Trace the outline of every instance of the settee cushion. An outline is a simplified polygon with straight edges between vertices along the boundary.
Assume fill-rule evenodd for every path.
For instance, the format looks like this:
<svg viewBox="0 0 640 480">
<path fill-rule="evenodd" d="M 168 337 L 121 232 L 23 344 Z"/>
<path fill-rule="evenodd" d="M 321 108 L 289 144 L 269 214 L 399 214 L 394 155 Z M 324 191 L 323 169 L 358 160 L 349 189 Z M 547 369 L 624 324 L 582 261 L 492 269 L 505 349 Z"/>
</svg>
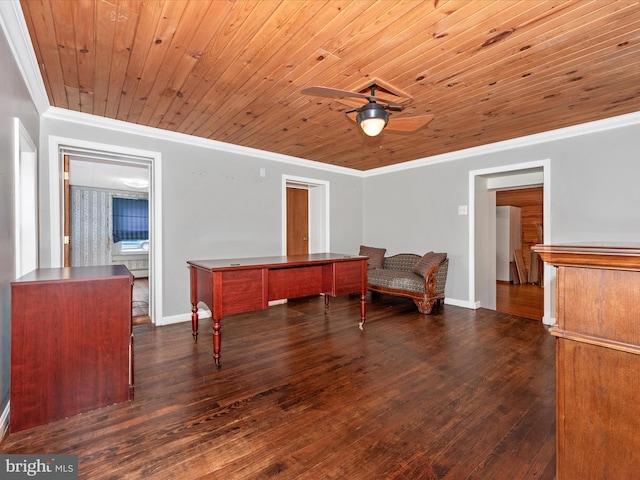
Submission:
<svg viewBox="0 0 640 480">
<path fill-rule="evenodd" d="M 368 247 L 370 246 L 360 245 L 359 255 L 369 257 L 368 264 L 368 268 L 369 270 L 382 268 L 384 256 L 386 252 L 386 248 Z"/>
<path fill-rule="evenodd" d="M 379 287 L 421 293 L 425 293 L 425 283 L 424 278 L 411 272 L 383 269 L 376 269 L 368 273 L 368 283 Z"/>
<path fill-rule="evenodd" d="M 418 261 L 412 269 L 413 273 L 417 274 L 425 278 L 432 267 L 441 263 L 446 259 L 447 255 L 446 253 L 440 253 L 428 252 Z"/>
</svg>

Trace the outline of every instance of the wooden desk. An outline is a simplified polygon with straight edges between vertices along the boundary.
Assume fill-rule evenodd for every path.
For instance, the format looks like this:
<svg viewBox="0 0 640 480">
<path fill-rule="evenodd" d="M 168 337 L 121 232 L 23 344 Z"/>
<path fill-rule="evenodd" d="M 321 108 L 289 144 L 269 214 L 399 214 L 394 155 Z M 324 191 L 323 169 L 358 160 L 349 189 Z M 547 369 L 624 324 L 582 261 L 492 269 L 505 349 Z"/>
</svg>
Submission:
<svg viewBox="0 0 640 480">
<path fill-rule="evenodd" d="M 640 344 L 640 322 L 637 311 L 640 304 L 640 245 L 539 245 L 533 248 L 543 260 L 557 267 L 557 324 L 549 330 L 556 337 L 557 467 L 557 480 L 608 479 L 636 479 L 640 471 Z"/>
<path fill-rule="evenodd" d="M 130 400 L 133 396 L 133 339 L 131 322 L 133 277 L 125 266 L 111 266 L 38 269 L 11 283 L 11 404 L 10 425 L 13 432 L 50 422 L 111 404 Z"/>
<path fill-rule="evenodd" d="M 220 321 L 223 316 L 267 308 L 270 301 L 321 294 L 325 294 L 325 311 L 329 305 L 329 296 L 335 296 L 356 293 L 360 293 L 361 311 L 360 328 L 364 324 L 366 312 L 367 268 L 368 257 L 326 253 L 305 255 L 189 261 L 192 311 L 192 334 L 195 340 L 198 334 L 198 302 L 204 302 L 212 312 L 213 322 L 213 346 L 215 363 L 220 366 L 221 326 Z"/>
</svg>

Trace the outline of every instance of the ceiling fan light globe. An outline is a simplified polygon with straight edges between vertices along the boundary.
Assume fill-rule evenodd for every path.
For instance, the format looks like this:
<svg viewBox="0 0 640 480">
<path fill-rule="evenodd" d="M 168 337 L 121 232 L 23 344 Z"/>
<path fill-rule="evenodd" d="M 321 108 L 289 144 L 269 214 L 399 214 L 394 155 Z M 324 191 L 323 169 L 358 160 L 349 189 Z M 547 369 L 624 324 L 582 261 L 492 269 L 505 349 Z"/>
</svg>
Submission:
<svg viewBox="0 0 640 480">
<path fill-rule="evenodd" d="M 370 119 L 365 119 L 360 122 L 360 125 L 364 133 L 369 136 L 376 136 L 380 134 L 385 127 L 386 123 L 383 119 L 373 118 L 368 118 Z"/>
<path fill-rule="evenodd" d="M 363 107 L 356 117 L 356 121 L 360 126 L 365 134 L 369 136 L 375 136 L 379 135 L 386 125 L 388 121 L 389 115 L 384 108 L 384 107 L 375 103 L 369 103 Z"/>
</svg>

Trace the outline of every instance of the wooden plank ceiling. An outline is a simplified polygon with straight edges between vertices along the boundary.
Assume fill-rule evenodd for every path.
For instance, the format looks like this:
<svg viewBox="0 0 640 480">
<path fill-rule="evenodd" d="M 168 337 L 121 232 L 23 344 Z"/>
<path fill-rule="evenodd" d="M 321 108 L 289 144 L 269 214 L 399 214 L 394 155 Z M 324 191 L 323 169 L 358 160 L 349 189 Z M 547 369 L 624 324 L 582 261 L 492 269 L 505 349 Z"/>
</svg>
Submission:
<svg viewBox="0 0 640 480">
<path fill-rule="evenodd" d="M 628 113 L 640 111 L 640 5 L 638 1 L 586 1 L 438 0 L 428 1 L 212 0 L 21 0 L 21 4 L 50 101 L 53 106 L 361 170 L 366 170 Z M 300 94 L 303 88 L 318 85 L 357 92 L 374 83 L 382 85 L 405 110 L 392 113 L 392 119 L 433 113 L 435 119 L 425 127 L 411 133 L 398 134 L 386 130 L 378 137 L 365 137 L 343 112 L 362 103 Z"/>
</svg>

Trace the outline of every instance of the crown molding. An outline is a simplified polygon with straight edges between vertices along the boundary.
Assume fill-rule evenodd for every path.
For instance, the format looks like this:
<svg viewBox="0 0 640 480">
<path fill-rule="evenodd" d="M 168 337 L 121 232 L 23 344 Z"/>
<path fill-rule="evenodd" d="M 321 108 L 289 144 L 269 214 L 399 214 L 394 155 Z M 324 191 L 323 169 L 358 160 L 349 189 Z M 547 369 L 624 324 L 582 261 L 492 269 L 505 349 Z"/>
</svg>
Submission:
<svg viewBox="0 0 640 480">
<path fill-rule="evenodd" d="M 42 115 L 50 106 L 47 93 L 44 85 L 26 23 L 19 0 L 0 0 L 0 24 L 18 67 L 21 73 L 38 113 Z"/>
<path fill-rule="evenodd" d="M 526 147 L 593 133 L 640 124 L 640 111 L 632 113 L 563 128 L 480 146 L 405 162 L 399 164 L 363 171 L 363 177 L 368 177 L 407 170 L 435 164 L 459 160 L 481 155 L 496 153 L 512 149 Z"/>
<path fill-rule="evenodd" d="M 132 123 L 128 122 L 50 106 L 43 114 L 43 118 L 81 124 L 110 130 L 122 133 L 139 135 L 159 140 L 164 140 L 234 154 L 247 156 L 336 173 L 362 177 L 362 171 L 281 154 L 190 135 Z"/>
<path fill-rule="evenodd" d="M 598 132 L 640 124 L 640 112 L 633 113 L 518 138 L 405 162 L 399 164 L 363 171 L 348 168 L 228 143 L 160 129 L 54 107 L 49 107 L 43 115 L 43 117 L 98 127 L 124 133 L 131 133 L 143 136 L 241 155 L 249 156 L 294 165 L 364 178 L 418 168 L 430 165 L 460 160 L 476 156 L 496 153 L 512 149 L 526 147 Z"/>
</svg>

